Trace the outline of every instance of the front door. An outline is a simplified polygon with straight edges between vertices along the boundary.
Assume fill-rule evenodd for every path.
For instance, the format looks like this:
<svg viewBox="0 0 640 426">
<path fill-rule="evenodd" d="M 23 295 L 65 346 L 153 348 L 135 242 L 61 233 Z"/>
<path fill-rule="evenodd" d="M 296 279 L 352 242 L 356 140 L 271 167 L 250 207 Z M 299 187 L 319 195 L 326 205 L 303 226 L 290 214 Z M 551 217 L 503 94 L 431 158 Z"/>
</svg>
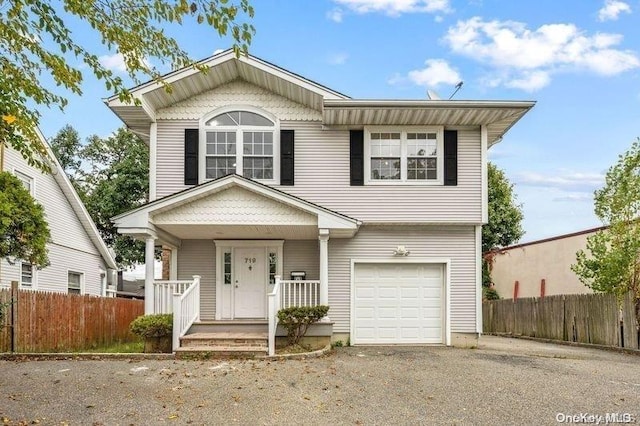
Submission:
<svg viewBox="0 0 640 426">
<path fill-rule="evenodd" d="M 235 257 L 234 310 L 234 318 L 266 318 L 266 279 L 265 250 L 262 246 L 255 248 L 235 248 Z"/>
</svg>

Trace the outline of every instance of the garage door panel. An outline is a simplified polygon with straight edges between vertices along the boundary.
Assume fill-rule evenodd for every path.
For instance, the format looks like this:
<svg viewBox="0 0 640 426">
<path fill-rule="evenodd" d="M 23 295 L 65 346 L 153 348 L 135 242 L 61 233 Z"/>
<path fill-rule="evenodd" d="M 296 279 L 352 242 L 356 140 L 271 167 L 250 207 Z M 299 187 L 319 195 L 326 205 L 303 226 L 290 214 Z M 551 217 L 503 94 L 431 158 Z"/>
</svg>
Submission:
<svg viewBox="0 0 640 426">
<path fill-rule="evenodd" d="M 354 344 L 395 344 L 442 343 L 443 329 L 442 291 L 444 276 L 444 269 L 442 265 L 422 264 L 356 264 L 354 269 Z"/>
</svg>

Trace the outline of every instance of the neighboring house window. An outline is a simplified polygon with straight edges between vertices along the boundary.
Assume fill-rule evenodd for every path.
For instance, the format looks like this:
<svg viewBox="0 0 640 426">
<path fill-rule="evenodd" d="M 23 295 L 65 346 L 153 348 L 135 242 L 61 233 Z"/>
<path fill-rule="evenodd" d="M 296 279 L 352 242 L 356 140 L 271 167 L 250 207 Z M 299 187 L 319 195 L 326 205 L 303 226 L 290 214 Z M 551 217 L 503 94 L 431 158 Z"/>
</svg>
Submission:
<svg viewBox="0 0 640 426">
<path fill-rule="evenodd" d="M 395 129 L 373 129 L 366 129 L 365 150 L 365 175 L 368 183 L 372 184 L 381 183 L 404 183 L 411 184 L 442 183 L 443 169 L 443 128 L 423 128 L 407 130 Z"/>
<path fill-rule="evenodd" d="M 24 186 L 31 194 L 32 195 L 34 195 L 34 179 L 31 177 L 23 173 L 16 170 L 14 170 L 14 173 L 17 178 L 21 181 Z"/>
<path fill-rule="evenodd" d="M 21 262 L 21 266 L 20 285 L 24 287 L 32 288 L 34 284 L 35 279 L 34 274 L 35 270 L 32 264 L 24 262 Z"/>
<path fill-rule="evenodd" d="M 82 294 L 82 278 L 83 274 L 75 272 L 68 272 L 68 294 Z"/>
<path fill-rule="evenodd" d="M 236 173 L 248 178 L 260 180 L 274 180 L 276 167 L 275 151 L 276 139 L 276 122 L 255 112 L 240 110 L 235 110 L 219 114 L 207 120 L 204 124 L 204 129 L 206 149 L 205 162 L 205 179 L 215 179 L 232 173 Z"/>
</svg>

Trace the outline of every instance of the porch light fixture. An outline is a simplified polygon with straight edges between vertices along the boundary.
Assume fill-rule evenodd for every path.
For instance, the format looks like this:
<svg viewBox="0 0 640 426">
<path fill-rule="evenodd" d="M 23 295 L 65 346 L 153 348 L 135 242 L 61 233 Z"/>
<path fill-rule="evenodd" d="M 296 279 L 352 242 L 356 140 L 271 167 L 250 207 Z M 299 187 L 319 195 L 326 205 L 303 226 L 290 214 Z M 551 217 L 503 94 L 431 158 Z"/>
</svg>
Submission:
<svg viewBox="0 0 640 426">
<path fill-rule="evenodd" d="M 410 251 L 407 250 L 405 246 L 397 246 L 397 248 L 393 250 L 393 255 L 396 256 L 405 256 L 403 257 L 409 256 L 410 252 Z"/>
</svg>

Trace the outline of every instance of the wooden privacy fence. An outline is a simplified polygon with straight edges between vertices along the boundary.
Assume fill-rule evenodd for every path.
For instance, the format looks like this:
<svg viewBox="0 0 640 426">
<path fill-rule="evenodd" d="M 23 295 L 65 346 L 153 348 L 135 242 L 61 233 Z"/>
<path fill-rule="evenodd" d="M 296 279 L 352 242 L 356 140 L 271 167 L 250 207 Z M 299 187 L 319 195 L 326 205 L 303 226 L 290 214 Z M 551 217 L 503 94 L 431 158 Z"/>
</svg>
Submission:
<svg viewBox="0 0 640 426">
<path fill-rule="evenodd" d="M 144 301 L 124 299 L 19 290 L 15 287 L 0 290 L 0 304 L 6 305 L 3 326 L 0 332 L 0 352 L 72 352 L 108 346 L 113 343 L 135 341 L 136 337 L 129 332 L 129 323 L 137 317 L 144 314 Z"/>
<path fill-rule="evenodd" d="M 635 314 L 635 308 L 632 293 L 627 293 L 620 308 L 615 296 L 607 294 L 559 295 L 538 298 L 528 298 L 485 301 L 483 305 L 483 332 L 488 333 L 507 333 L 518 335 L 568 341 L 639 349 L 639 335 Z"/>
</svg>

